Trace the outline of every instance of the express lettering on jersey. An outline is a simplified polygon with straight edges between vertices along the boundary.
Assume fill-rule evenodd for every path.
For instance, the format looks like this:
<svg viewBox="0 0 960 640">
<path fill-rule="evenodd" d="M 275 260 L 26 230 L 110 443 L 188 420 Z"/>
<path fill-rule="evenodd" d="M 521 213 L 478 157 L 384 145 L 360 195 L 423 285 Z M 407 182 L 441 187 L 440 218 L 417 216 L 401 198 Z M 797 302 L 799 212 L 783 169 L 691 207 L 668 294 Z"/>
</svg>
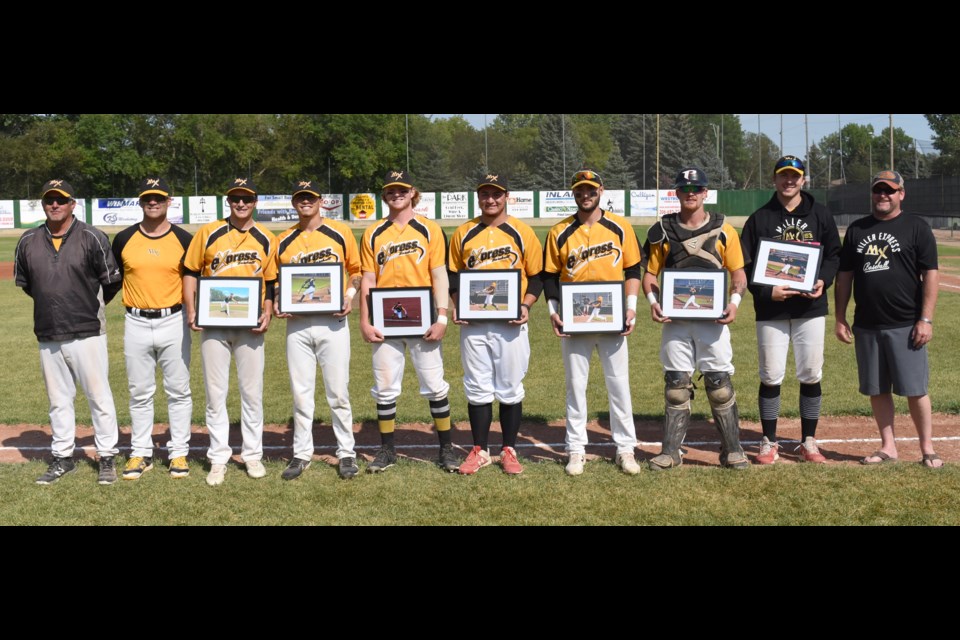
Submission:
<svg viewBox="0 0 960 640">
<path fill-rule="evenodd" d="M 419 252 L 419 256 L 416 261 L 419 264 L 427 253 L 417 240 L 398 243 L 389 242 L 383 245 L 377 255 L 377 264 L 381 266 L 385 265 L 388 261 L 402 256 Z"/>
<path fill-rule="evenodd" d="M 886 232 L 869 234 L 857 244 L 856 252 L 867 257 L 862 269 L 865 274 L 878 271 L 885 271 L 890 269 L 890 254 L 900 252 L 901 248 L 898 239 L 894 236 Z"/>
<path fill-rule="evenodd" d="M 593 246 L 581 246 L 575 249 L 571 250 L 567 258 L 566 267 L 569 272 L 574 273 L 590 261 L 604 258 L 612 254 L 617 254 L 611 265 L 615 266 L 620 262 L 622 255 L 621 251 L 612 240 L 602 244 Z"/>
<path fill-rule="evenodd" d="M 809 228 L 809 224 L 802 220 L 795 218 L 786 218 L 782 223 L 776 226 L 775 230 L 777 235 L 773 236 L 775 240 L 806 242 L 811 242 L 815 239 L 813 233 Z"/>
<path fill-rule="evenodd" d="M 301 252 L 297 254 L 292 258 L 291 263 L 296 264 L 306 264 L 328 262 L 334 262 L 338 260 L 338 256 L 334 253 L 332 248 L 328 247 L 321 250 L 308 253 Z"/>
<path fill-rule="evenodd" d="M 468 269 L 474 269 L 486 264 L 499 262 L 504 260 L 508 260 L 512 268 L 519 260 L 519 256 L 509 244 L 504 246 L 488 249 L 481 247 L 474 249 L 466 261 L 466 265 Z"/>
<path fill-rule="evenodd" d="M 254 251 L 247 251 L 235 252 L 228 250 L 219 252 L 216 254 L 211 262 L 211 272 L 215 273 L 221 270 L 225 270 L 242 265 L 249 264 L 257 264 L 261 261 L 258 253 Z"/>
</svg>

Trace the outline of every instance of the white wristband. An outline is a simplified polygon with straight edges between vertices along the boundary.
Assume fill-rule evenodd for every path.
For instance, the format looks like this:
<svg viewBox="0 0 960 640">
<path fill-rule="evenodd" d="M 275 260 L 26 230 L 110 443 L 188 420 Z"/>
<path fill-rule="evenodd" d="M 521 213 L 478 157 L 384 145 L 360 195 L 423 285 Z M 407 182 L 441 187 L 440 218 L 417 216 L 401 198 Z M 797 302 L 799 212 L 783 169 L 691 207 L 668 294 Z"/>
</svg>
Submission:
<svg viewBox="0 0 960 640">
<path fill-rule="evenodd" d="M 345 294 L 347 298 L 351 299 L 356 295 L 357 291 L 354 287 L 350 287 L 346 290 Z"/>
<path fill-rule="evenodd" d="M 548 299 L 547 302 L 549 313 L 551 315 L 558 313 L 556 300 L 552 299 Z"/>
<path fill-rule="evenodd" d="M 448 324 L 448 317 L 445 315 L 439 315 L 437 319 L 437 322 L 441 324 L 446 325 Z"/>
<path fill-rule="evenodd" d="M 654 292 L 650 291 L 646 296 L 647 299 L 651 306 L 658 303 L 657 295 Z"/>
<path fill-rule="evenodd" d="M 637 303 L 638 297 L 637 295 L 628 295 L 626 298 L 626 309 L 636 311 L 637 307 Z"/>
<path fill-rule="evenodd" d="M 738 308 L 742 300 L 741 294 L 737 293 L 733 293 L 730 298 L 730 303 L 734 305 L 734 306 Z"/>
</svg>

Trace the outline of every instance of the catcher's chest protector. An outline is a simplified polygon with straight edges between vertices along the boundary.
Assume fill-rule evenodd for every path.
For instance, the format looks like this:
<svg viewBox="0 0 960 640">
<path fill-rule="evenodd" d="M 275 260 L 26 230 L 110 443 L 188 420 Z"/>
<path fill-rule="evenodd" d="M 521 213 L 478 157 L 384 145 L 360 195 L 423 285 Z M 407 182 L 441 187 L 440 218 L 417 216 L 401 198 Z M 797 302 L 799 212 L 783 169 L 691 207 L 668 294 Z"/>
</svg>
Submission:
<svg viewBox="0 0 960 640">
<path fill-rule="evenodd" d="M 670 248 L 665 260 L 665 267 L 674 269 L 717 268 L 723 268 L 723 260 L 716 247 L 718 239 L 722 231 L 725 216 L 715 213 L 709 213 L 710 219 L 706 226 L 695 230 L 684 228 L 679 221 L 679 216 L 674 215 L 662 217 L 661 224 L 668 241 Z"/>
</svg>

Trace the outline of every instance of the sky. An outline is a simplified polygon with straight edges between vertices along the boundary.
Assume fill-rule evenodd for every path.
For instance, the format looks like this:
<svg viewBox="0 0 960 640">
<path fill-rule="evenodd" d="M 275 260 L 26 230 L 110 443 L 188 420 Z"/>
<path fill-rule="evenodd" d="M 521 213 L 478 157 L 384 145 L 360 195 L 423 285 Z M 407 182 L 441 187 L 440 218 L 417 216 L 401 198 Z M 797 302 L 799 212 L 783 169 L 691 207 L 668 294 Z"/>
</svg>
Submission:
<svg viewBox="0 0 960 640">
<path fill-rule="evenodd" d="M 893 114 L 894 127 L 903 129 L 909 137 L 916 138 L 921 151 L 928 152 L 934 151 L 931 142 L 933 135 L 923 114 Z M 804 114 L 783 114 L 783 154 L 805 156 L 805 137 Z M 809 127 L 809 143 L 814 144 L 824 137 L 838 130 L 838 114 L 807 114 L 807 120 Z M 839 114 L 840 125 L 844 126 L 852 122 L 864 125 L 872 125 L 877 134 L 889 125 L 889 114 Z M 780 146 L 780 114 L 760 114 L 759 123 L 760 131 Z M 741 126 L 745 131 L 757 132 L 757 114 L 737 114 L 740 118 Z M 484 125 L 484 114 L 463 114 L 464 118 L 477 129 L 482 129 Z M 488 125 L 496 118 L 497 114 L 485 114 Z M 448 117 L 452 114 L 435 114 L 435 118 Z"/>
</svg>

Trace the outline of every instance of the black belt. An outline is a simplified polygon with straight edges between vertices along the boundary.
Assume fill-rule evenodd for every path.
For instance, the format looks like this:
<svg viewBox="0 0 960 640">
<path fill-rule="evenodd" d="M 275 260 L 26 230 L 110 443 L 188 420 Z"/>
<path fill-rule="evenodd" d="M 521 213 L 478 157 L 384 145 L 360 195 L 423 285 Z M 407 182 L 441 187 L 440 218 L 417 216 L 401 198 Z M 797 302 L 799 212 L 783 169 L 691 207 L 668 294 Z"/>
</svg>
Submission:
<svg viewBox="0 0 960 640">
<path fill-rule="evenodd" d="M 171 315 L 182 310 L 182 304 L 178 304 L 171 307 L 163 309 L 142 309 L 126 307 L 127 312 L 134 316 L 150 319 L 157 319 Z"/>
</svg>

